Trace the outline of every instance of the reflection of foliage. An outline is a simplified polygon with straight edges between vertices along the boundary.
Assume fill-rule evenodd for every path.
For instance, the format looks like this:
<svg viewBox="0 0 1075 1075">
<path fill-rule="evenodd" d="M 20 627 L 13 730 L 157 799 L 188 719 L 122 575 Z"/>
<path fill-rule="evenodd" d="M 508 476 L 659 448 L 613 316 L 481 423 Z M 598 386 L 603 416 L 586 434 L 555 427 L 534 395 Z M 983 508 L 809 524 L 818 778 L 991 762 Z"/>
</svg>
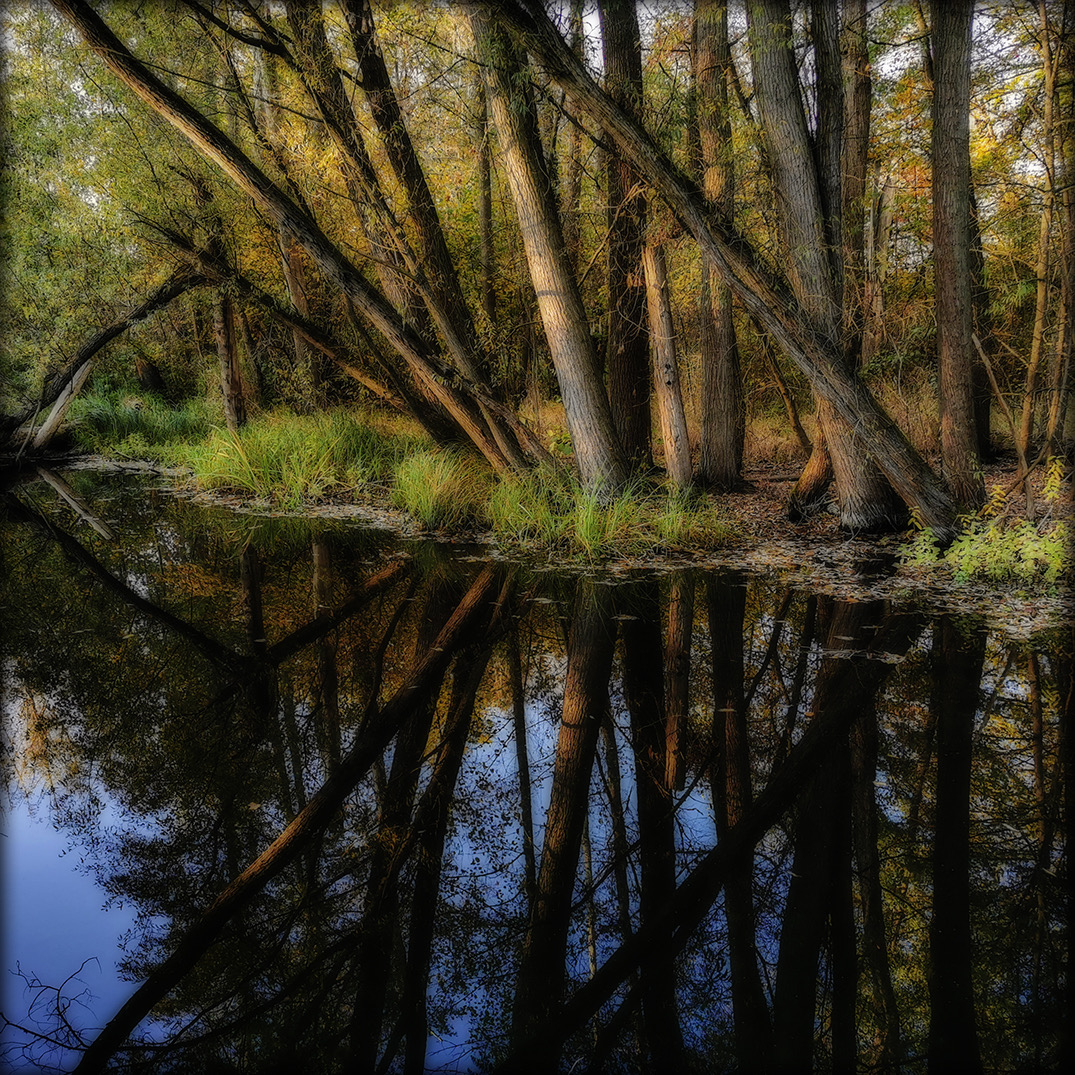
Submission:
<svg viewBox="0 0 1075 1075">
<path fill-rule="evenodd" d="M 71 563 L 43 527 L 5 525 L 0 603 L 26 611 L 5 630 L 3 659 L 34 738 L 25 765 L 54 775 L 53 818 L 92 846 L 94 869 L 110 898 L 136 904 L 140 916 L 126 947 L 124 970 L 134 979 L 153 972 L 218 893 L 288 827 L 375 718 L 370 700 L 392 698 L 477 569 L 440 548 L 416 554 L 403 578 L 275 664 L 273 648 L 345 605 L 390 550 L 351 529 L 205 513 L 188 501 L 124 497 L 77 474 L 71 479 L 88 502 L 103 502 L 126 548 L 95 541 L 89 551 L 131 590 L 188 625 L 186 634 Z M 154 1012 L 167 1042 L 130 1043 L 122 1058 L 137 1070 L 263 1070 L 267 1057 L 298 1070 L 338 1071 L 353 1063 L 356 1033 L 402 1058 L 415 974 L 409 962 L 423 928 L 431 927 L 429 980 L 421 979 L 428 1026 L 489 1067 L 511 1054 L 513 999 L 531 897 L 522 848 L 511 651 L 505 641 L 491 655 L 449 805 L 435 796 L 454 704 L 483 655 L 472 648 L 450 667 L 424 726 L 411 713 L 324 830 L 236 916 Z M 755 800 L 778 780 L 809 730 L 848 707 L 877 735 L 876 760 L 864 773 L 873 795 L 879 889 L 904 1058 L 925 1055 L 931 1016 L 926 960 L 933 907 L 932 850 L 936 812 L 937 697 L 945 657 L 928 633 L 908 648 L 870 650 L 885 624 L 905 621 L 881 606 L 861 608 L 847 638 L 833 636 L 837 601 L 791 592 L 766 580 L 713 582 L 702 572 L 684 577 L 694 597 L 683 789 L 671 796 L 680 882 L 714 849 L 714 801 L 726 763 L 724 701 L 741 698 Z M 1064 681 L 1060 655 L 997 640 L 986 644 L 974 726 L 968 877 L 975 945 L 972 967 L 983 1051 L 1009 1069 L 1049 1056 L 1060 1015 L 1064 944 L 1059 710 Z M 571 878 L 567 993 L 590 981 L 589 947 L 601 967 L 642 925 L 642 849 L 650 838 L 638 815 L 637 753 L 665 749 L 642 740 L 626 705 L 640 685 L 621 649 L 608 684 L 613 710 L 588 781 L 586 857 Z M 505 605 L 525 684 L 526 763 L 539 854 L 556 757 L 576 578 L 536 571 L 519 584 L 527 600 Z M 675 964 L 674 999 L 690 1061 L 710 1070 L 734 1067 L 736 1011 L 728 896 L 715 893 Z M 808 800 L 792 787 L 792 810 L 765 831 L 752 859 L 753 949 L 770 1019 L 799 834 L 812 820 Z M 673 579 L 614 588 L 615 624 L 660 624 L 669 609 Z M 863 966 L 855 993 L 861 1067 L 880 1064 L 884 995 Z M 814 1063 L 830 1063 L 839 969 L 827 942 L 818 956 Z M 640 1070 L 647 1045 L 645 1015 L 628 1012 L 607 1060 L 620 1071 Z M 860 862 L 847 910 L 862 917 L 868 894 L 868 871 Z M 565 1057 L 587 1056 L 594 1043 L 590 1023 L 566 1042 Z M 624 979 L 597 1006 L 602 1021 L 628 996 Z M 114 832 L 97 831 L 103 800 L 120 809 Z M 881 684 L 873 711 L 862 714 L 865 676 Z M 383 1018 L 359 998 L 381 991 Z M 846 826 L 870 810 L 856 803 L 840 822 Z M 443 807 L 443 853 L 432 839 Z M 44 503 L 44 493 L 29 487 L 19 497 Z M 435 880 L 432 913 L 420 893 Z"/>
</svg>

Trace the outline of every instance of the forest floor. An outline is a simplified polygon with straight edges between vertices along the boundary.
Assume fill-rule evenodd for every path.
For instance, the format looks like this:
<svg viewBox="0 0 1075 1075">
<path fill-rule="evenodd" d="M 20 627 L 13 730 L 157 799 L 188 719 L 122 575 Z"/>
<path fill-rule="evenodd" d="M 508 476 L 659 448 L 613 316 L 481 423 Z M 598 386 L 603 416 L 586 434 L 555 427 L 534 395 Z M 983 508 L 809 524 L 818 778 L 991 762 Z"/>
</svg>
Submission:
<svg viewBox="0 0 1075 1075">
<path fill-rule="evenodd" d="M 672 553 L 657 548 L 642 554 L 605 556 L 593 562 L 562 561 L 555 551 L 524 551 L 501 548 L 490 534 L 477 531 L 430 532 L 377 495 L 324 501 L 286 512 L 268 502 L 220 492 L 195 492 L 174 473 L 163 472 L 167 488 L 178 495 L 201 502 L 257 515 L 293 515 L 347 521 L 395 533 L 405 540 L 433 540 L 455 546 L 463 556 L 524 561 L 543 570 L 594 571 L 620 576 L 643 570 L 665 572 L 687 568 L 724 568 L 773 579 L 783 585 L 808 587 L 833 596 L 853 600 L 897 600 L 938 612 L 982 617 L 1015 637 L 1024 638 L 1075 623 L 1075 589 L 1070 578 L 1053 585 L 1042 583 L 996 583 L 975 579 L 959 581 L 945 565 L 922 566 L 906 562 L 910 534 L 852 536 L 840 531 L 835 513 L 826 510 L 799 524 L 788 520 L 784 506 L 798 473 L 786 465 L 748 465 L 746 490 L 717 498 L 718 504 L 734 525 L 737 538 L 720 546 Z M 1066 481 L 1060 497 L 1049 502 L 1042 496 L 1044 473 L 1040 467 L 1030 476 L 1039 518 L 1068 521 L 1069 533 L 1075 534 L 1075 503 L 1070 480 Z M 1003 458 L 985 468 L 986 489 L 1007 488 L 1015 481 L 1015 461 Z M 146 469 L 147 465 L 107 463 L 97 457 L 74 464 L 80 467 L 108 466 L 123 469 Z M 1026 512 L 1022 494 L 1008 497 L 1006 512 L 1014 518 Z"/>
</svg>

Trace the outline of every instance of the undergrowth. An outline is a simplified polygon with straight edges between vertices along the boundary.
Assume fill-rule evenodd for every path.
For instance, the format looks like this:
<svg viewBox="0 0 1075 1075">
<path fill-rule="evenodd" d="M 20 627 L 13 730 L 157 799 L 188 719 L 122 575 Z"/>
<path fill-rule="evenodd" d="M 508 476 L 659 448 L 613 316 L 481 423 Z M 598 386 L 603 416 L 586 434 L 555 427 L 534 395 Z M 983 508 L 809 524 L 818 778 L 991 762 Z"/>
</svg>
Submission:
<svg viewBox="0 0 1075 1075">
<path fill-rule="evenodd" d="M 87 451 L 141 459 L 162 459 L 168 454 L 161 449 L 171 444 L 204 439 L 209 434 L 211 423 L 210 411 L 206 400 L 200 397 L 192 398 L 177 408 L 153 395 L 141 395 L 112 390 L 76 397 L 69 412 L 70 426 L 78 446 Z"/>
<path fill-rule="evenodd" d="M 904 552 L 904 562 L 911 566 L 940 567 L 950 570 L 957 581 L 985 580 L 996 583 L 1021 583 L 1040 582 L 1051 585 L 1070 574 L 1075 564 L 1072 552 L 1072 536 L 1067 522 L 1053 518 L 1053 511 L 1061 495 L 1064 466 L 1061 460 L 1055 459 L 1049 465 L 1042 492 L 1045 509 L 1040 519 L 1032 521 L 1022 517 L 1010 518 L 1003 514 L 1006 497 L 1000 486 L 994 488 L 987 503 L 977 513 L 961 518 L 958 536 L 944 548 L 933 531 L 912 519 L 916 533 Z"/>
<path fill-rule="evenodd" d="M 428 443 L 417 437 L 386 436 L 350 413 L 339 411 L 309 417 L 277 412 L 257 417 L 245 425 L 239 433 L 216 428 L 203 444 L 177 446 L 173 460 L 192 469 L 195 482 L 203 488 L 226 489 L 250 493 L 291 509 L 330 493 L 355 492 L 368 485 L 390 481 L 399 462 Z"/>
</svg>

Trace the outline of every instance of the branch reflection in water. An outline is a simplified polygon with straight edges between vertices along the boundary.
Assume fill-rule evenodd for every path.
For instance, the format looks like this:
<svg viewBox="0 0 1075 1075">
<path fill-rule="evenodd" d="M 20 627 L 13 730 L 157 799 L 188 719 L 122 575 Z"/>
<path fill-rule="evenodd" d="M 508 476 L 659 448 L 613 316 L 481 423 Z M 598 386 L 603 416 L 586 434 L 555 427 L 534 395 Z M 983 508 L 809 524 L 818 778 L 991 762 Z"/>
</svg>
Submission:
<svg viewBox="0 0 1075 1075">
<path fill-rule="evenodd" d="M 77 473 L 80 494 L 107 516 L 114 541 L 74 519 L 40 482 L 3 494 L 2 658 L 10 798 L 79 843 L 100 897 L 137 910 L 133 928 L 96 956 L 126 979 L 123 1005 L 77 1022 L 75 1010 L 5 998 L 4 1064 L 129 1071 L 734 1070 L 1056 1068 L 1065 1058 L 1070 903 L 1065 844 L 1071 770 L 1072 636 L 1014 642 L 987 624 L 789 589 L 772 580 L 687 570 L 619 576 L 526 569 L 338 526 L 235 517 Z M 34 974 L 35 951 L 20 951 L 17 936 L 4 960 Z"/>
</svg>

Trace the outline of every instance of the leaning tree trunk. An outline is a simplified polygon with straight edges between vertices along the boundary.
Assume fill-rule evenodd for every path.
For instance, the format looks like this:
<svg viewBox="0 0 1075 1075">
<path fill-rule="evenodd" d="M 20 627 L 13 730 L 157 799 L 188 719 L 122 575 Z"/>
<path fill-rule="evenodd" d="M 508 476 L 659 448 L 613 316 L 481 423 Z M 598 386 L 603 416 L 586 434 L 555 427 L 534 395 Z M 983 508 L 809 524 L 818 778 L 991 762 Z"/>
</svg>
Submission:
<svg viewBox="0 0 1075 1075">
<path fill-rule="evenodd" d="M 19 412 L 9 417 L 0 417 L 0 446 L 25 423 L 33 420 L 42 409 L 52 405 L 50 413 L 34 435 L 32 425 L 25 438 L 33 436 L 32 445 L 35 450 L 45 449 L 62 425 L 68 409 L 92 373 L 97 355 L 107 344 L 133 326 L 167 305 L 181 294 L 206 282 L 201 274 L 184 265 L 173 271 L 163 283 L 135 308 L 92 336 L 81 346 L 73 359 L 60 371 L 47 379 L 38 400 L 23 406 Z"/>
<path fill-rule="evenodd" d="M 627 463 L 614 429 L 609 402 L 602 383 L 587 316 L 576 281 L 569 268 L 555 200 L 543 158 L 532 104 L 521 81 L 521 63 L 514 47 L 501 29 L 479 12 L 473 12 L 471 24 L 483 68 L 488 99 L 501 151 L 501 158 L 519 220 L 527 261 L 558 382 L 581 479 L 588 488 L 615 487 L 627 480 Z"/>
</svg>

